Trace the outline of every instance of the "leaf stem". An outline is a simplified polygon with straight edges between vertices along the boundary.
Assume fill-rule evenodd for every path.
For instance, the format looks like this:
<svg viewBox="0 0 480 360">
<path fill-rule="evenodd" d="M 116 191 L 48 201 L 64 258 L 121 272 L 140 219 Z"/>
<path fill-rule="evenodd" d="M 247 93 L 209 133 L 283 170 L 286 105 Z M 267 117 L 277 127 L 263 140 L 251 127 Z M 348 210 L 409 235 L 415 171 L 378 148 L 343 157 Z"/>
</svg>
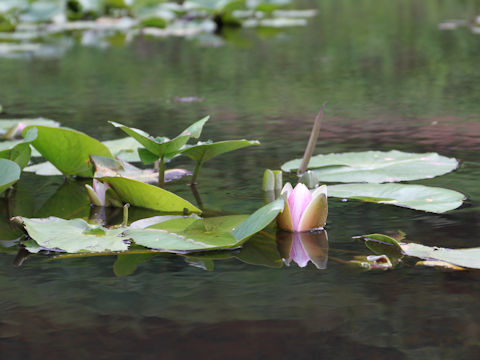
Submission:
<svg viewBox="0 0 480 360">
<path fill-rule="evenodd" d="M 163 155 L 160 159 L 159 172 L 158 181 L 158 185 L 161 189 L 162 188 L 164 187 L 165 171 L 165 160 Z"/>
<path fill-rule="evenodd" d="M 326 101 L 322 106 L 321 110 L 316 116 L 309 140 L 304 153 L 301 164 L 297 172 L 297 175 L 301 175 L 305 172 L 307 168 L 318 138 L 321 122 L 326 104 Z"/>
<path fill-rule="evenodd" d="M 197 162 L 192 178 L 191 185 L 193 185 L 197 183 L 196 180 L 197 180 L 200 169 L 203 164 L 203 160 L 205 155 L 205 151 Z"/>
</svg>

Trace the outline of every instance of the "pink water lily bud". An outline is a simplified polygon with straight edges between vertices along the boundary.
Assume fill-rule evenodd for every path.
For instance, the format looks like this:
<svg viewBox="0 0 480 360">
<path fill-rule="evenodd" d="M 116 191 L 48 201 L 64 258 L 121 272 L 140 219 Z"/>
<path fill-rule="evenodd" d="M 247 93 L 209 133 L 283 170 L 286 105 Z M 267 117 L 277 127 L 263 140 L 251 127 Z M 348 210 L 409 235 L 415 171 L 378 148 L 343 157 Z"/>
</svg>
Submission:
<svg viewBox="0 0 480 360">
<path fill-rule="evenodd" d="M 22 132 L 27 126 L 26 124 L 19 122 L 10 128 L 3 136 L 4 139 L 12 140 L 11 139 L 21 138 Z"/>
<path fill-rule="evenodd" d="M 311 193 L 307 187 L 301 183 L 297 184 L 295 188 L 292 188 L 291 184 L 287 183 L 283 188 L 281 194 L 285 202 L 283 211 L 277 218 L 277 223 L 281 229 L 293 232 L 303 232 L 324 227 L 328 213 L 327 190 L 326 184 L 321 186 Z"/>
<path fill-rule="evenodd" d="M 110 186 L 95 179 L 93 181 L 93 189 L 90 185 L 85 185 L 88 194 L 93 205 L 98 206 L 107 206 L 106 201 L 106 192 L 109 187 L 110 189 Z"/>
</svg>

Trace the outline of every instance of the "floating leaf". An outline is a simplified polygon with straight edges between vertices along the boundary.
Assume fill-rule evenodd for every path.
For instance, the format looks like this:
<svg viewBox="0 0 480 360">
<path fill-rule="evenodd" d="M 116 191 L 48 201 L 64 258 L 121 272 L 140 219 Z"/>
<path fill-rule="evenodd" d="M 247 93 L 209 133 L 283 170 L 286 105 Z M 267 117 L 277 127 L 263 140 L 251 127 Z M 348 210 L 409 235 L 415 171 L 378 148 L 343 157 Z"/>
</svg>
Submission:
<svg viewBox="0 0 480 360">
<path fill-rule="evenodd" d="M 98 179 L 104 181 L 111 185 L 114 190 L 125 203 L 129 203 L 134 206 L 142 207 L 154 210 L 169 212 L 183 212 L 184 210 L 195 213 L 201 213 L 201 210 L 197 208 L 189 202 L 174 194 L 164 189 L 135 180 L 121 177 L 102 177 Z"/>
<path fill-rule="evenodd" d="M 103 141 L 103 144 L 107 146 L 112 154 L 117 158 L 124 161 L 133 162 L 139 162 L 140 158 L 138 154 L 138 149 L 143 148 L 133 137 L 129 137 L 122 138 L 113 140 Z"/>
<path fill-rule="evenodd" d="M 419 185 L 391 184 L 344 184 L 340 185 L 333 185 L 328 187 L 328 196 L 343 198 L 354 199 L 392 205 L 430 212 L 437 213 L 442 213 L 456 208 L 462 205 L 465 196 L 458 192 L 451 190 L 442 188 Z"/>
<path fill-rule="evenodd" d="M 173 251 L 192 251 L 207 250 L 238 247 L 241 243 L 232 234 L 233 228 L 242 222 L 247 217 L 243 215 L 234 215 L 212 218 L 180 217 L 170 218 L 157 224 L 150 226 L 145 229 L 132 229 L 125 231 L 125 235 L 130 237 L 139 245 L 154 249 L 159 249 Z"/>
<path fill-rule="evenodd" d="M 442 261 L 436 260 L 425 260 L 423 261 L 419 261 L 414 265 L 417 266 L 422 266 L 433 267 L 448 270 L 455 270 L 457 271 L 466 270 L 465 268 Z"/>
<path fill-rule="evenodd" d="M 238 241 L 244 240 L 245 239 L 260 231 L 273 221 L 284 208 L 284 199 L 280 198 L 264 206 L 256 211 L 237 227 L 234 229 L 233 234 Z"/>
<path fill-rule="evenodd" d="M 92 177 L 94 172 L 90 159 L 90 155 L 96 155 L 108 157 L 113 157 L 107 147 L 97 140 L 81 132 L 65 128 L 55 128 L 43 126 L 36 126 L 38 130 L 38 137 L 33 141 L 33 145 L 42 155 L 47 160 L 51 163 L 66 176 L 74 175 L 84 177 Z"/>
<path fill-rule="evenodd" d="M 405 255 L 433 261 L 431 264 L 427 263 L 424 265 L 438 266 L 441 264 L 436 262 L 444 262 L 462 267 L 480 269 L 480 248 L 453 249 L 436 247 L 431 247 L 414 243 L 401 243 L 389 236 L 381 234 L 369 234 L 360 236 L 367 241 L 378 241 L 385 244 L 390 244 L 394 247 L 401 250 Z"/>
<path fill-rule="evenodd" d="M 245 147 L 255 145 L 260 145 L 260 142 L 255 140 L 254 141 L 246 140 L 227 140 L 229 141 L 211 142 L 200 142 L 196 145 L 190 146 L 180 152 L 198 162 L 203 162 L 207 161 L 212 158 L 224 153 L 239 149 Z"/>
<path fill-rule="evenodd" d="M 37 136 L 37 132 L 36 128 L 32 128 L 26 132 L 25 139 L 17 144 L 11 148 L 6 150 L 0 151 L 0 158 L 7 159 L 11 160 L 17 163 L 22 169 L 27 166 L 30 160 L 31 153 L 31 149 L 30 144 L 35 140 Z"/>
<path fill-rule="evenodd" d="M 257 141 L 241 140 L 230 140 L 228 141 L 223 141 L 214 143 L 212 142 L 200 142 L 196 145 L 190 146 L 186 146 L 181 152 L 182 154 L 187 156 L 198 162 L 197 163 L 193 176 L 192 180 L 192 184 L 195 183 L 199 173 L 199 171 L 204 162 L 214 157 L 224 153 L 245 147 L 253 145 L 257 145 L 261 144 Z"/>
<path fill-rule="evenodd" d="M 16 217 L 15 221 L 22 224 L 25 228 L 29 236 L 42 248 L 55 251 L 65 251 L 69 253 L 88 252 L 119 251 L 123 251 L 128 249 L 128 238 L 121 235 L 125 228 L 119 228 L 110 230 L 100 226 L 90 225 L 82 219 L 65 220 L 60 218 L 52 217 L 40 219 L 32 219 L 21 217 Z M 31 248 L 35 251 L 39 249 Z"/>
<path fill-rule="evenodd" d="M 171 140 L 165 137 L 159 137 L 155 138 L 143 131 L 138 129 L 128 127 L 124 125 L 111 121 L 110 122 L 112 125 L 119 128 L 132 137 L 145 147 L 150 152 L 156 155 L 157 158 L 164 157 L 172 157 L 177 153 L 182 146 L 184 146 L 190 137 L 198 138 L 200 135 L 204 125 L 209 117 L 205 117 L 184 130 L 181 134 Z"/>
<path fill-rule="evenodd" d="M 0 120 L 0 134 L 4 135 L 10 130 L 17 127 L 20 123 L 28 127 L 29 126 L 40 125 L 38 126 L 59 127 L 60 123 L 52 120 L 39 117 L 41 118 L 29 119 L 4 119 Z"/>
<path fill-rule="evenodd" d="M 13 161 L 5 159 L 0 159 L 0 194 L 1 194 L 12 185 L 19 180 L 20 176 L 21 170 L 18 164 Z"/>
<path fill-rule="evenodd" d="M 120 176 L 136 180 L 147 183 L 157 183 L 159 174 L 152 169 L 140 169 L 123 160 L 118 160 L 101 156 L 92 156 L 91 160 L 94 165 L 95 169 L 94 177 L 98 178 L 106 176 Z M 165 177 L 164 181 L 168 182 L 182 177 L 191 175 L 191 172 L 183 169 L 170 169 L 165 171 L 164 176 Z"/>
<path fill-rule="evenodd" d="M 419 244 L 411 243 L 406 244 L 400 244 L 401 248 L 405 255 L 416 257 L 428 260 L 436 260 L 445 262 L 462 267 L 477 269 L 480 269 L 480 248 L 454 249 L 431 247 Z"/>
<path fill-rule="evenodd" d="M 395 150 L 387 152 L 375 151 L 340 153 L 333 154 L 319 155 L 312 157 L 309 163 L 309 169 L 314 169 L 319 180 L 326 182 L 361 182 L 376 183 L 393 182 L 431 178 L 447 173 L 457 168 L 458 164 L 457 159 L 441 156 L 436 153 L 408 153 Z M 282 165 L 282 171 L 288 171 L 297 170 L 302 160 L 297 158 Z"/>
<path fill-rule="evenodd" d="M 53 164 L 47 161 L 26 167 L 23 170 L 26 172 L 32 172 L 36 174 L 36 175 L 47 176 L 53 176 L 62 175 L 62 172 L 56 168 Z"/>
</svg>

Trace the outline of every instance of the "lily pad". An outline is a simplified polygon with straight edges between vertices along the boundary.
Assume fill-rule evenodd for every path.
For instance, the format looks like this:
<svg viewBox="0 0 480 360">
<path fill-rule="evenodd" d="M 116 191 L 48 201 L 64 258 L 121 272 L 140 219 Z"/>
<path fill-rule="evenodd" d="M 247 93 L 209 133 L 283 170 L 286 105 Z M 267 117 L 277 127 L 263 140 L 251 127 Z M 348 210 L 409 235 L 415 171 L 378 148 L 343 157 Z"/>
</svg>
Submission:
<svg viewBox="0 0 480 360">
<path fill-rule="evenodd" d="M 53 176 L 62 175 L 62 172 L 56 168 L 53 164 L 47 161 L 48 162 L 43 162 L 25 167 L 23 170 L 26 172 L 32 172 L 36 174 L 36 175 L 47 176 Z"/>
<path fill-rule="evenodd" d="M 25 136 L 25 139 L 14 146 L 12 148 L 0 151 L 0 158 L 7 159 L 11 160 L 17 163 L 22 169 L 27 166 L 30 160 L 31 154 L 31 149 L 30 144 L 36 139 L 37 135 L 37 129 L 33 128 L 28 130 Z"/>
<path fill-rule="evenodd" d="M 13 219 L 18 223 L 23 224 L 29 236 L 43 249 L 55 251 L 64 251 L 69 253 L 88 252 L 121 251 L 127 250 L 129 245 L 128 238 L 121 235 L 125 228 L 109 229 L 100 226 L 90 225 L 82 219 L 65 220 L 60 218 L 52 217 L 41 219 L 18 217 Z M 32 246 L 32 251 L 37 252 L 38 248 Z"/>
<path fill-rule="evenodd" d="M 60 123 L 56 121 L 40 117 L 39 118 L 27 119 L 4 119 L 0 120 L 0 134 L 5 134 L 11 129 L 16 127 L 20 124 L 24 124 L 26 126 L 31 126 L 35 125 L 53 127 L 59 127 Z"/>
<path fill-rule="evenodd" d="M 378 234 L 361 235 L 361 237 L 367 240 L 372 240 L 392 244 L 395 248 L 400 248 L 403 254 L 410 256 L 428 260 L 444 262 L 462 267 L 477 269 L 480 269 L 480 248 L 450 249 L 448 248 L 432 247 L 414 243 L 401 243 L 386 235 Z"/>
<path fill-rule="evenodd" d="M 94 165 L 95 169 L 94 177 L 98 178 L 105 176 L 120 176 L 136 180 L 147 183 L 157 183 L 159 174 L 152 169 L 140 169 L 125 161 L 101 156 L 92 156 L 91 160 Z M 165 171 L 164 176 L 164 181 L 168 182 L 182 177 L 191 175 L 191 172 L 183 169 L 170 169 Z"/>
<path fill-rule="evenodd" d="M 443 213 L 461 206 L 466 196 L 456 191 L 437 187 L 432 187 L 420 185 L 392 184 L 342 184 L 340 185 L 332 185 L 328 187 L 328 196 L 366 201 L 403 207 L 435 213 Z"/>
<path fill-rule="evenodd" d="M 42 155 L 47 160 L 51 163 L 66 176 L 71 176 L 92 177 L 94 173 L 90 158 L 91 154 L 113 158 L 108 148 L 103 144 L 97 140 L 81 132 L 75 130 L 64 128 L 56 128 L 44 126 L 36 126 L 38 131 L 38 137 L 34 140 L 32 144 Z"/>
<path fill-rule="evenodd" d="M 234 215 L 220 217 L 200 219 L 193 217 L 180 217 L 167 220 L 144 229 L 132 229 L 125 231 L 125 235 L 130 237 L 139 245 L 154 249 L 159 249 L 173 251 L 194 251 L 207 250 L 238 247 L 241 243 L 232 234 L 233 228 L 245 220 L 246 216 L 242 215 Z"/>
<path fill-rule="evenodd" d="M 125 138 L 103 141 L 103 144 L 107 146 L 112 154 L 117 158 L 124 161 L 131 162 L 140 162 L 140 158 L 138 154 L 138 149 L 143 148 L 141 144 L 132 137 L 125 137 Z"/>
<path fill-rule="evenodd" d="M 200 135 L 204 124 L 208 121 L 209 117 L 208 116 L 193 124 L 176 137 L 172 139 L 165 137 L 154 137 L 139 129 L 131 128 L 121 124 L 111 121 L 110 122 L 112 125 L 119 128 L 132 137 L 145 147 L 148 151 L 157 156 L 157 158 L 166 157 L 168 158 L 174 156 L 180 149 L 180 148 L 186 144 L 190 137 L 198 138 Z"/>
<path fill-rule="evenodd" d="M 129 203 L 134 206 L 142 207 L 154 210 L 169 212 L 184 212 L 184 210 L 194 213 L 201 213 L 201 210 L 197 208 L 189 202 L 174 194 L 164 189 L 135 180 L 122 177 L 111 177 L 108 176 L 99 178 L 99 180 L 104 181 L 111 185 L 122 201 Z"/>
<path fill-rule="evenodd" d="M 12 185 L 17 182 L 20 178 L 21 170 L 18 164 L 13 161 L 6 159 L 0 159 L 0 194 L 1 194 Z"/>
<path fill-rule="evenodd" d="M 387 152 L 375 151 L 340 153 L 322 155 L 318 155 L 311 158 L 308 168 L 314 170 L 319 180 L 326 182 L 343 182 L 348 183 L 359 182 L 376 183 L 395 182 L 431 178 L 447 173 L 456 169 L 458 165 L 457 159 L 452 158 L 448 158 L 435 153 L 408 153 L 395 150 Z M 292 171 L 297 170 L 301 163 L 301 159 L 296 159 L 288 162 L 282 165 L 282 171 Z"/>
<path fill-rule="evenodd" d="M 249 146 L 256 145 L 260 145 L 260 142 L 255 140 L 254 141 L 246 140 L 227 140 L 229 141 L 211 142 L 200 142 L 195 145 L 189 146 L 185 149 L 181 151 L 182 154 L 187 156 L 198 162 L 204 162 L 208 160 L 221 154 L 242 148 Z"/>
<path fill-rule="evenodd" d="M 244 222 L 234 229 L 233 234 L 238 241 L 243 240 L 249 237 L 258 232 L 264 228 L 272 222 L 278 215 L 278 214 L 284 210 L 284 198 L 280 198 L 264 206 L 256 211 L 245 220 Z"/>
</svg>

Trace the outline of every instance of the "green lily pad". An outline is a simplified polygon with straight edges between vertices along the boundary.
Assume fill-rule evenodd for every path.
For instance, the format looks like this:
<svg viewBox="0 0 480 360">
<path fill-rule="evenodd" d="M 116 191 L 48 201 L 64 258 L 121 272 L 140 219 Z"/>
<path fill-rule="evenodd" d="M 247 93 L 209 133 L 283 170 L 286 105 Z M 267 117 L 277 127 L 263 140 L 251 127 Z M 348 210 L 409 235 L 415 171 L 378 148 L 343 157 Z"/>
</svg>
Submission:
<svg viewBox="0 0 480 360">
<path fill-rule="evenodd" d="M 56 168 L 53 164 L 47 161 L 25 167 L 22 171 L 28 172 L 32 172 L 36 174 L 36 175 L 45 176 L 53 176 L 62 175 L 62 172 Z"/>
<path fill-rule="evenodd" d="M 186 211 L 194 213 L 201 213 L 201 210 L 196 207 L 189 202 L 174 194 L 164 189 L 135 180 L 122 177 L 111 177 L 107 176 L 99 178 L 99 180 L 104 181 L 111 185 L 122 201 L 131 205 L 160 211 L 180 213 Z"/>
<path fill-rule="evenodd" d="M 7 189 L 19 180 L 21 172 L 19 165 L 15 162 L 7 159 L 0 159 L 0 195 Z"/>
<path fill-rule="evenodd" d="M 64 128 L 56 128 L 44 126 L 36 126 L 38 131 L 38 137 L 34 140 L 32 144 L 42 155 L 47 160 L 51 163 L 66 176 L 92 177 L 94 173 L 93 166 L 90 160 L 90 155 L 96 155 L 114 158 L 106 146 L 97 140 L 81 132 L 75 130 Z"/>
<path fill-rule="evenodd" d="M 133 239 L 137 245 L 141 245 L 149 248 L 166 250 L 171 251 L 194 251 L 207 250 L 238 247 L 241 243 L 232 234 L 233 228 L 241 223 L 247 217 L 243 215 L 235 215 L 210 218 L 178 217 L 164 221 L 144 229 L 132 229 L 125 231 L 125 235 Z"/>
<path fill-rule="evenodd" d="M 115 139 L 113 140 L 103 141 L 103 144 L 107 146 L 112 154 L 117 158 L 124 161 L 131 162 L 140 162 L 140 158 L 138 154 L 138 149 L 143 148 L 140 143 L 131 137 L 124 137 L 126 138 Z"/>
<path fill-rule="evenodd" d="M 32 128 L 26 132 L 24 140 L 18 143 L 14 146 L 12 148 L 0 151 L 0 158 L 7 159 L 11 160 L 17 163 L 20 167 L 22 169 L 27 166 L 30 160 L 31 154 L 31 149 L 30 144 L 35 140 L 37 136 L 37 132 L 36 128 Z"/>
<path fill-rule="evenodd" d="M 249 146 L 256 145 L 260 145 L 260 142 L 255 140 L 254 141 L 246 140 L 227 140 L 229 141 L 211 142 L 199 142 L 198 144 L 190 146 L 181 151 L 182 154 L 187 156 L 198 162 L 204 162 L 208 160 L 221 154 L 242 148 Z"/>
<path fill-rule="evenodd" d="M 171 139 L 164 137 L 154 137 L 143 131 L 138 129 L 128 127 L 124 125 L 111 121 L 110 122 L 112 125 L 119 128 L 132 137 L 145 147 L 148 151 L 157 156 L 157 158 L 166 157 L 168 158 L 174 156 L 186 143 L 191 137 L 198 138 L 200 135 L 204 124 L 208 121 L 209 117 L 208 116 L 196 122 L 185 130 L 175 138 Z"/>
<path fill-rule="evenodd" d="M 28 127 L 29 126 L 40 125 L 38 126 L 59 127 L 60 123 L 56 121 L 40 117 L 41 118 L 25 119 L 4 119 L 0 120 L 0 134 L 5 134 L 11 129 L 16 127 L 20 124 L 23 124 Z"/>
<path fill-rule="evenodd" d="M 458 165 L 457 159 L 441 156 L 436 153 L 409 153 L 393 150 L 388 152 L 374 151 L 342 153 L 332 154 L 318 155 L 311 158 L 308 168 L 314 170 L 319 180 L 326 182 L 344 182 L 348 183 L 359 182 L 376 183 L 395 182 L 431 178 L 447 173 L 456 169 Z M 282 165 L 282 171 L 292 171 L 297 170 L 301 163 L 301 159 L 296 159 L 288 162 Z"/>
<path fill-rule="evenodd" d="M 461 206 L 466 196 L 456 191 L 437 187 L 432 187 L 420 185 L 392 184 L 342 184 L 340 185 L 332 185 L 328 187 L 328 196 L 366 201 L 392 205 L 430 212 L 437 213 L 443 213 Z"/>
<path fill-rule="evenodd" d="M 147 183 L 157 183 L 159 174 L 152 169 L 140 169 L 125 161 L 101 156 L 92 156 L 91 160 L 94 165 L 95 169 L 94 177 L 98 178 L 106 176 L 120 176 L 136 180 Z M 170 169 L 165 171 L 164 176 L 164 181 L 167 182 L 191 175 L 189 171 L 177 168 L 175 169 Z"/>
<path fill-rule="evenodd" d="M 244 222 L 234 229 L 233 234 L 238 241 L 244 240 L 245 239 L 260 231 L 272 222 L 278 215 L 278 214 L 284 210 L 284 198 L 280 198 L 264 206 L 256 211 L 245 220 Z"/>
<path fill-rule="evenodd" d="M 386 235 L 378 234 L 361 235 L 361 237 L 367 240 L 379 241 L 386 244 L 390 244 L 397 248 L 401 249 L 402 253 L 406 255 L 427 260 L 439 261 L 463 267 L 475 269 L 480 269 L 480 248 L 450 249 L 448 248 L 432 247 L 414 243 L 399 243 L 393 238 Z"/>
<path fill-rule="evenodd" d="M 40 219 L 17 217 L 15 221 L 22 224 L 30 237 L 42 248 L 54 251 L 64 251 L 69 253 L 88 252 L 121 251 L 127 250 L 129 245 L 127 237 L 121 235 L 125 228 L 109 229 L 94 225 L 90 225 L 82 219 L 65 220 L 60 218 L 52 217 Z M 33 252 L 37 252 L 38 248 L 32 244 L 32 248 Z"/>
</svg>

